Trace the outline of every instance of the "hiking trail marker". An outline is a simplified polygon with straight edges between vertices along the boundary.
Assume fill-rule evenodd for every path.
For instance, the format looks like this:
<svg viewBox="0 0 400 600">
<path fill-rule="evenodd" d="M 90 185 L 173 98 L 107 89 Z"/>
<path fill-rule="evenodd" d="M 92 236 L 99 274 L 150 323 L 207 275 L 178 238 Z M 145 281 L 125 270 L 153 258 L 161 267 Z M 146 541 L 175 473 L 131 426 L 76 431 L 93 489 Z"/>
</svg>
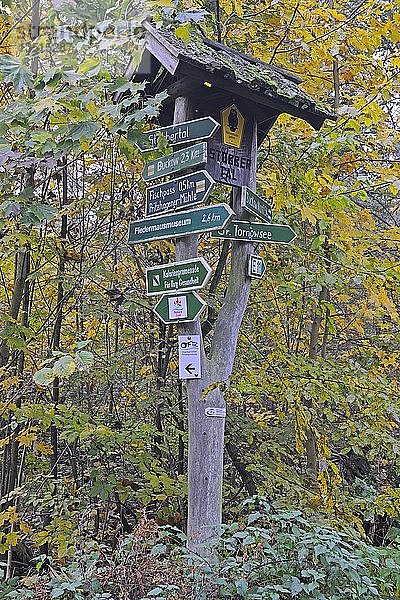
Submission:
<svg viewBox="0 0 400 600">
<path fill-rule="evenodd" d="M 242 187 L 241 206 L 251 213 L 257 217 L 259 217 L 262 221 L 271 222 L 272 218 L 272 206 L 264 199 L 259 196 L 248 187 Z"/>
<path fill-rule="evenodd" d="M 131 222 L 129 226 L 128 242 L 133 244 L 163 239 L 178 237 L 182 237 L 188 235 L 223 229 L 234 213 L 232 209 L 225 203 L 211 205 L 208 207 L 164 215 L 143 220 Z"/>
<path fill-rule="evenodd" d="M 208 304 L 194 292 L 188 292 L 186 293 L 178 293 L 175 295 L 165 295 L 158 301 L 153 310 L 164 324 L 168 324 L 194 321 L 203 311 Z"/>
<path fill-rule="evenodd" d="M 266 267 L 264 261 L 262 257 L 258 255 L 251 254 L 249 255 L 248 270 L 248 276 L 252 278 L 256 278 L 261 279 L 265 273 Z"/>
<path fill-rule="evenodd" d="M 156 149 L 158 145 L 161 136 L 164 137 L 168 144 L 172 146 L 190 142 L 203 139 L 208 139 L 221 126 L 211 116 L 198 119 L 179 123 L 170 126 L 141 133 L 139 137 L 135 143 L 139 150 L 143 152 Z"/>
<path fill-rule="evenodd" d="M 146 269 L 146 279 L 147 295 L 150 296 L 173 292 L 177 293 L 204 288 L 208 282 L 211 276 L 212 270 L 204 258 L 200 257 L 183 261 L 163 265 Z"/>
<path fill-rule="evenodd" d="M 173 212 L 178 209 L 184 208 L 204 202 L 210 193 L 214 185 L 214 181 L 205 170 L 201 170 L 170 181 L 158 185 L 152 186 L 146 189 L 146 216 L 149 217 L 157 214 Z"/>
<path fill-rule="evenodd" d="M 201 361 L 200 354 L 201 344 L 200 335 L 180 335 L 178 338 L 179 366 L 179 379 L 201 379 Z"/>
<path fill-rule="evenodd" d="M 296 234 L 290 226 L 260 223 L 244 221 L 231 221 L 226 227 L 217 231 L 212 234 L 212 238 L 227 239 L 238 241 L 251 242 L 259 242 L 287 244 L 296 238 Z"/>
<path fill-rule="evenodd" d="M 141 175 L 144 181 L 149 181 L 187 169 L 199 165 L 204 164 L 207 160 L 207 142 L 201 142 L 192 146 L 158 158 L 147 163 L 144 168 Z"/>
</svg>

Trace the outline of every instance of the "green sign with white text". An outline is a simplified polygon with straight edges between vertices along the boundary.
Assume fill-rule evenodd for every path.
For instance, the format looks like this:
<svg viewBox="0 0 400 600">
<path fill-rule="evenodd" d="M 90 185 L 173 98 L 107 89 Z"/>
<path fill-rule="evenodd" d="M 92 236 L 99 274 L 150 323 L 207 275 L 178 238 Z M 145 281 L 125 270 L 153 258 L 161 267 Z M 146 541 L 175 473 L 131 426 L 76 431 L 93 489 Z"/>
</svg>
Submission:
<svg viewBox="0 0 400 600">
<path fill-rule="evenodd" d="M 163 239 L 179 237 L 197 233 L 212 231 L 223 228 L 234 213 L 232 209 L 225 203 L 211 205 L 208 207 L 164 215 L 133 222 L 129 224 L 128 242 L 133 244 Z"/>
<path fill-rule="evenodd" d="M 167 182 L 147 188 L 146 193 L 146 216 L 151 216 L 167 212 L 172 212 L 177 209 L 184 208 L 204 202 L 213 188 L 214 184 L 213 180 L 206 171 L 201 170 Z"/>
<path fill-rule="evenodd" d="M 199 165 L 204 164 L 207 160 L 207 142 L 201 142 L 192 146 L 167 155 L 148 162 L 145 166 L 142 172 L 142 177 L 145 181 L 149 181 L 187 169 Z"/>
<path fill-rule="evenodd" d="M 270 204 L 264 199 L 259 196 L 248 187 L 244 186 L 242 189 L 241 206 L 246 208 L 249 212 L 267 222 L 271 222 L 272 216 L 272 208 Z"/>
<path fill-rule="evenodd" d="M 149 296 L 166 293 L 179 292 L 187 291 L 204 288 L 211 276 L 212 270 L 203 257 L 200 257 L 178 262 L 166 264 L 159 266 L 146 269 L 146 277 L 147 295 Z"/>
<path fill-rule="evenodd" d="M 168 145 L 172 146 L 190 142 L 211 137 L 220 125 L 211 117 L 206 117 L 181 123 L 158 129 L 142 132 L 135 143 L 139 150 L 145 152 L 157 148 L 161 136 L 167 141 Z"/>
<path fill-rule="evenodd" d="M 227 226 L 213 233 L 212 236 L 214 238 L 248 242 L 259 242 L 288 244 L 296 238 L 296 233 L 292 230 L 290 226 L 241 221 L 231 221 Z"/>
</svg>

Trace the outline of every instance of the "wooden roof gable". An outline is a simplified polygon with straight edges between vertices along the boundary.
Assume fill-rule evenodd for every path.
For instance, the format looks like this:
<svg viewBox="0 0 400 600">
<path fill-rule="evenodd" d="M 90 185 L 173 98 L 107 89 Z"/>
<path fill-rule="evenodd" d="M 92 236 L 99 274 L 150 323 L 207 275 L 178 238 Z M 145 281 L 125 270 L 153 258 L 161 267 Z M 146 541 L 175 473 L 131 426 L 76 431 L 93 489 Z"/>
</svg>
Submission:
<svg viewBox="0 0 400 600">
<path fill-rule="evenodd" d="M 304 119 L 316 129 L 321 127 L 325 119 L 335 119 L 335 116 L 299 87 L 301 79 L 285 70 L 268 64 L 250 56 L 196 34 L 192 34 L 189 43 L 185 43 L 177 38 L 173 31 L 156 29 L 149 23 L 145 21 L 145 50 L 161 64 L 177 80 L 196 80 L 202 84 L 206 82 L 228 92 L 267 108 L 278 115 L 283 112 Z M 156 73 L 150 72 L 151 77 L 155 77 Z"/>
</svg>

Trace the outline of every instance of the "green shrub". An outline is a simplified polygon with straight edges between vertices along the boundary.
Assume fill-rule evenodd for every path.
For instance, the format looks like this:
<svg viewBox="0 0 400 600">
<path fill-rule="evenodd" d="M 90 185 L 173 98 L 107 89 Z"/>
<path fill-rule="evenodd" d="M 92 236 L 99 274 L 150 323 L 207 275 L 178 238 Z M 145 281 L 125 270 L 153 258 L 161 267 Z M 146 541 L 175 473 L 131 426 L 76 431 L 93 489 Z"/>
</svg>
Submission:
<svg viewBox="0 0 400 600">
<path fill-rule="evenodd" d="M 93 544 L 80 550 L 73 561 L 62 567 L 51 564 L 51 573 L 9 582 L 0 587 L 0 598 L 19 600 L 36 597 L 31 591 L 40 589 L 42 599 L 61 598 L 65 600 L 141 599 L 172 600 L 209 600 L 219 598 L 258 600 L 312 599 L 319 600 L 347 600 L 394 599 L 400 595 L 400 549 L 396 543 L 386 548 L 375 548 L 358 537 L 332 529 L 318 521 L 305 517 L 299 510 L 285 511 L 272 509 L 266 501 L 260 498 L 246 502 L 247 521 L 224 526 L 219 542 L 208 550 L 207 559 L 186 551 L 184 535 L 179 530 L 168 527 L 157 528 L 155 522 L 143 520 L 133 533 L 123 538 L 115 550 Z"/>
<path fill-rule="evenodd" d="M 400 588 L 400 552 L 398 547 L 376 548 L 363 541 L 305 518 L 300 511 L 272 511 L 266 502 L 259 500 L 257 510 L 248 514 L 246 526 L 240 526 L 236 523 L 225 527 L 219 543 L 215 550 L 215 559 L 209 563 L 181 548 L 179 552 L 182 572 L 191 581 L 190 592 L 198 600 L 209 598 L 243 598 L 254 600 L 279 600 L 287 598 L 329 600 L 363 599 L 395 599 Z M 165 589 L 160 585 L 147 594 L 147 598 L 176 598 L 176 591 Z"/>
</svg>

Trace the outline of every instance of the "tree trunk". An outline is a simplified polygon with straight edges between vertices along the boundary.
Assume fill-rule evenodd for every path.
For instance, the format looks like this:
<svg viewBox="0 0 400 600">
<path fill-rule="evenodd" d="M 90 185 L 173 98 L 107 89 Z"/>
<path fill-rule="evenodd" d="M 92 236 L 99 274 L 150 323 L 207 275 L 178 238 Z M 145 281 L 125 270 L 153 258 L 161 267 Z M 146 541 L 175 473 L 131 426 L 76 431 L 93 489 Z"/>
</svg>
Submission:
<svg viewBox="0 0 400 600">
<path fill-rule="evenodd" d="M 210 407 L 226 410 L 224 393 L 229 385 L 229 378 L 232 372 L 239 330 L 247 304 L 250 292 L 250 281 L 247 275 L 248 256 L 253 250 L 253 244 L 245 242 L 233 242 L 231 256 L 231 272 L 225 300 L 216 320 L 215 329 L 209 359 L 205 355 L 203 343 L 201 347 L 202 379 L 198 380 L 186 380 L 186 388 L 188 400 L 188 521 L 187 526 L 188 548 L 199 554 L 210 554 L 210 544 L 219 536 L 222 519 L 222 490 L 225 417 L 214 417 L 206 416 L 205 408 Z M 176 240 L 176 261 L 197 257 L 198 248 L 198 235 L 192 235 Z M 175 102 L 174 123 L 190 120 L 191 114 L 190 100 L 185 97 L 178 97 Z M 179 325 L 179 333 L 187 335 L 201 335 L 200 321 Z M 240 205 L 240 188 L 235 188 L 233 195 L 233 207 L 237 218 L 241 218 L 243 210 Z M 257 128 L 255 118 L 253 124 L 253 152 L 255 158 L 257 149 Z M 255 190 L 255 169 L 253 169 L 251 187 Z"/>
<path fill-rule="evenodd" d="M 327 301 L 328 297 L 328 288 L 323 285 L 318 297 L 318 308 L 314 315 L 310 335 L 309 357 L 312 359 L 316 359 L 318 355 L 318 350 L 319 334 L 323 317 L 323 302 Z M 307 428 L 306 433 L 306 440 L 305 444 L 307 463 L 307 472 L 315 481 L 318 473 L 318 461 L 316 441 L 314 432 L 311 428 Z M 312 404 L 310 400 L 306 400 L 305 405 L 312 410 Z"/>
</svg>

